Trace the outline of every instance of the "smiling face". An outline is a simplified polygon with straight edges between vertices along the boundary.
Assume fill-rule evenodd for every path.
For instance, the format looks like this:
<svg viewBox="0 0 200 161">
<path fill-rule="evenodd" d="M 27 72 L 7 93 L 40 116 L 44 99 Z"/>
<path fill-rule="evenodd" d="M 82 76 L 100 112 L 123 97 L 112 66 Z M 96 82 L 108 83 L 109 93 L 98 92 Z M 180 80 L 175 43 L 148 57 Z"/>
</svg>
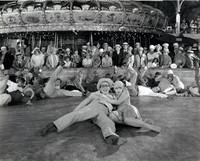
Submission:
<svg viewBox="0 0 200 161">
<path fill-rule="evenodd" d="M 152 91 L 156 93 L 160 91 L 160 87 L 156 86 L 158 87 L 154 87 L 153 86 Z"/>
<path fill-rule="evenodd" d="M 110 86 L 109 83 L 105 82 L 102 82 L 99 89 L 102 94 L 108 94 L 110 90 Z"/>
<path fill-rule="evenodd" d="M 118 96 L 122 93 L 123 89 L 122 87 L 118 86 L 119 87 L 115 87 L 114 90 L 115 92 Z"/>
<path fill-rule="evenodd" d="M 55 86 L 60 86 L 62 82 L 61 81 L 60 79 L 57 79 L 55 83 Z"/>
</svg>

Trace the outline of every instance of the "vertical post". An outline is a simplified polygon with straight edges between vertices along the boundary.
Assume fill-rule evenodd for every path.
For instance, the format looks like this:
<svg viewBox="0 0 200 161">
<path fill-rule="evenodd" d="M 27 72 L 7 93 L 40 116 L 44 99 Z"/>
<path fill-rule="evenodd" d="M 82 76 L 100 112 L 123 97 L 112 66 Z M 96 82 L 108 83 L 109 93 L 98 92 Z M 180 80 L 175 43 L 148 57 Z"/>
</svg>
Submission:
<svg viewBox="0 0 200 161">
<path fill-rule="evenodd" d="M 90 41 L 92 47 L 93 45 L 93 35 L 91 31 L 90 33 Z"/>
<path fill-rule="evenodd" d="M 179 35 L 180 33 L 180 12 L 182 4 L 184 1 L 185 0 L 182 0 L 180 3 L 180 0 L 177 0 L 177 4 L 176 8 L 177 6 L 176 11 L 176 29 L 177 27 L 176 34 Z"/>
<path fill-rule="evenodd" d="M 180 0 L 177 0 L 177 4 L 176 15 L 176 34 L 179 35 L 180 33 Z"/>
</svg>

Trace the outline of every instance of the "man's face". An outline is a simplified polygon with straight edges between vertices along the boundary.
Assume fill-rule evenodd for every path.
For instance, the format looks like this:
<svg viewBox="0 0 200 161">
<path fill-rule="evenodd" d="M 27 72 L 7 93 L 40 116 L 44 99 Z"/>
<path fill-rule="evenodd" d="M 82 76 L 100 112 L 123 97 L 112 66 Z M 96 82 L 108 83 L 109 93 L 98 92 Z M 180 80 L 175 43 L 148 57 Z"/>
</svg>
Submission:
<svg viewBox="0 0 200 161">
<path fill-rule="evenodd" d="M 123 89 L 122 87 L 116 87 L 115 89 L 114 87 L 115 92 L 118 96 L 122 93 Z"/>
<path fill-rule="evenodd" d="M 17 55 L 17 60 L 19 61 L 23 60 L 22 59 L 21 55 Z"/>
<path fill-rule="evenodd" d="M 17 83 L 19 87 L 23 87 L 24 85 L 25 84 L 21 81 L 18 81 Z"/>
<path fill-rule="evenodd" d="M 140 48 L 140 44 L 136 44 L 136 48 L 139 49 Z"/>
<path fill-rule="evenodd" d="M 61 82 L 58 78 L 55 83 L 55 86 L 60 86 L 61 84 Z"/>
<path fill-rule="evenodd" d="M 170 82 L 173 81 L 173 75 L 169 74 L 168 77 L 168 79 Z"/>
<path fill-rule="evenodd" d="M 100 92 L 103 94 L 108 94 L 110 90 L 110 86 L 109 83 L 105 82 L 102 82 L 100 86 Z"/>
<path fill-rule="evenodd" d="M 156 93 L 160 91 L 160 87 L 156 86 L 158 87 L 154 87 L 153 86 L 152 91 Z"/>
<path fill-rule="evenodd" d="M 41 51 L 44 52 L 46 51 L 46 48 L 44 47 L 42 47 Z"/>
<path fill-rule="evenodd" d="M 119 52 L 120 51 L 120 47 L 116 47 L 116 51 Z"/>
<path fill-rule="evenodd" d="M 128 45 L 123 45 L 123 49 L 126 50 L 128 49 Z"/>
</svg>

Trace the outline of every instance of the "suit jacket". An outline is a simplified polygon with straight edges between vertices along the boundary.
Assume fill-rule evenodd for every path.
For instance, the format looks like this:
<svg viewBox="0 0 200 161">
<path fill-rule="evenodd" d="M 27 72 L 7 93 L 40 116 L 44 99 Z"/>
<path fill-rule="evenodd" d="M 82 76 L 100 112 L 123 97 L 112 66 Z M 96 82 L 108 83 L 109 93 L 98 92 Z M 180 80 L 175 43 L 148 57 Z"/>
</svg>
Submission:
<svg viewBox="0 0 200 161">
<path fill-rule="evenodd" d="M 14 59 L 13 55 L 11 55 L 11 54 L 7 52 L 5 55 L 3 62 L 4 68 L 4 69 L 8 69 L 12 68 L 12 64 Z"/>
<path fill-rule="evenodd" d="M 19 71 L 20 69 L 24 69 L 26 65 L 26 60 L 22 60 L 22 62 L 20 63 L 15 59 L 13 62 L 12 66 L 15 70 Z"/>
<path fill-rule="evenodd" d="M 113 65 L 116 66 L 121 67 L 123 64 L 124 59 L 124 55 L 122 51 L 121 50 L 119 54 L 117 54 L 116 50 L 115 52 L 114 50 L 112 59 L 113 61 Z"/>
</svg>

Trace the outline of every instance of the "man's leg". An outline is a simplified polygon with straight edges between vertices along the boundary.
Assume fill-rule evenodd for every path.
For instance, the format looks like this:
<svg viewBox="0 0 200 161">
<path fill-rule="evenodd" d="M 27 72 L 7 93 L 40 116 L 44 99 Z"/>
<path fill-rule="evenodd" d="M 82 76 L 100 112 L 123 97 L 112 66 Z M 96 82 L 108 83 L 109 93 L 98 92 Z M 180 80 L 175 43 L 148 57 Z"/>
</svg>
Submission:
<svg viewBox="0 0 200 161">
<path fill-rule="evenodd" d="M 136 84 L 138 74 L 137 73 L 133 68 L 129 66 L 127 69 L 129 74 L 130 74 L 130 81 L 129 81 L 134 87 Z"/>
<path fill-rule="evenodd" d="M 78 96 L 82 96 L 82 92 L 78 91 L 75 92 L 62 89 L 56 89 L 52 95 L 48 97 L 53 98 L 66 96 L 70 96 L 74 97 Z"/>
<path fill-rule="evenodd" d="M 50 96 L 54 93 L 55 89 L 55 81 L 57 78 L 59 74 L 62 70 L 63 69 L 62 66 L 58 66 L 55 71 L 54 71 L 50 77 L 50 78 L 45 87 L 44 86 L 44 91 L 47 96 Z"/>
<path fill-rule="evenodd" d="M 103 112 L 99 114 L 96 118 L 92 119 L 94 123 L 100 127 L 103 134 L 104 139 L 105 139 L 108 144 L 119 145 L 125 144 L 127 142 L 126 139 L 123 139 L 118 136 L 115 132 L 116 131 L 115 124 L 107 115 L 106 112 Z"/>
<path fill-rule="evenodd" d="M 63 116 L 56 120 L 52 123 L 49 124 L 39 131 L 39 133 L 42 137 L 43 136 L 47 135 L 48 131 L 55 126 L 57 130 L 57 132 L 60 132 L 71 125 L 72 124 L 76 122 L 84 121 L 85 120 L 95 117 L 99 114 L 99 110 L 93 107 L 94 108 L 87 107 L 87 106 L 78 111 L 74 111 Z"/>
</svg>

